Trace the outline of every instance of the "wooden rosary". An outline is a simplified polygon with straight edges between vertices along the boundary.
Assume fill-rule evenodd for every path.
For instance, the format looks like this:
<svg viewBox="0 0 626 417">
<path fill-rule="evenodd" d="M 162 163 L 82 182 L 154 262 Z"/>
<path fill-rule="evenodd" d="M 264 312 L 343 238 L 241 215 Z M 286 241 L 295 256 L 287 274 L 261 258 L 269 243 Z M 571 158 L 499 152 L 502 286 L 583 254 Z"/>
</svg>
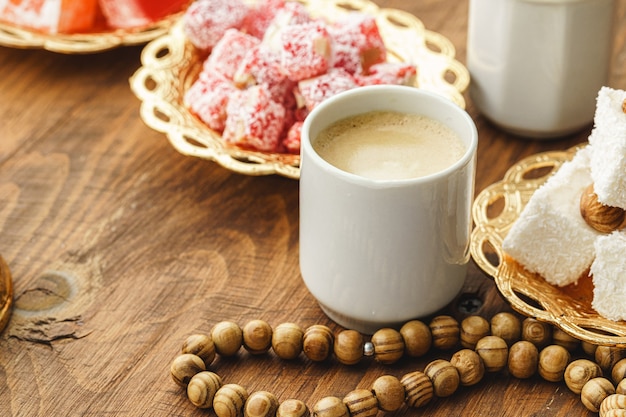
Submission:
<svg viewBox="0 0 626 417">
<path fill-rule="evenodd" d="M 304 330 L 294 323 L 283 323 L 273 329 L 266 321 L 252 320 L 243 327 L 229 321 L 217 323 L 208 334 L 193 334 L 183 343 L 182 352 L 171 364 L 171 375 L 175 382 L 186 389 L 189 400 L 198 408 L 213 409 L 218 417 L 320 417 L 374 417 L 380 411 L 394 411 L 405 405 L 416 408 L 424 406 L 434 397 L 449 397 L 460 387 L 479 383 L 486 373 L 507 370 L 515 378 L 528 378 L 537 373 L 547 381 L 556 382 L 564 380 L 569 389 L 580 396 L 584 406 L 602 417 L 626 417 L 626 349 L 594 345 L 579 341 L 559 329 L 531 318 L 521 320 L 514 314 L 503 312 L 492 317 L 491 322 L 478 315 L 468 316 L 460 323 L 452 317 L 445 315 L 434 317 L 429 324 L 416 320 L 408 322 L 398 331 L 386 327 L 373 334 L 369 342 L 355 330 L 342 330 L 335 336 L 327 326 L 314 325 Z M 354 365 L 364 357 L 371 356 L 381 364 L 393 364 L 404 356 L 421 357 L 433 348 L 449 351 L 460 344 L 462 349 L 453 354 L 450 360 L 435 359 L 422 370 L 409 373 L 399 378 L 386 374 L 375 380 L 370 389 L 357 389 L 350 392 L 342 399 L 330 396 L 319 400 L 311 410 L 300 400 L 290 399 L 280 403 L 272 393 L 265 391 L 248 392 L 242 385 L 223 383 L 221 377 L 207 369 L 217 355 L 234 356 L 242 346 L 252 355 L 264 354 L 271 349 L 281 359 L 292 360 L 303 352 L 312 362 L 326 361 L 332 354 L 341 364 Z M 584 358 L 572 360 L 571 352 L 579 347 L 594 360 Z"/>
</svg>

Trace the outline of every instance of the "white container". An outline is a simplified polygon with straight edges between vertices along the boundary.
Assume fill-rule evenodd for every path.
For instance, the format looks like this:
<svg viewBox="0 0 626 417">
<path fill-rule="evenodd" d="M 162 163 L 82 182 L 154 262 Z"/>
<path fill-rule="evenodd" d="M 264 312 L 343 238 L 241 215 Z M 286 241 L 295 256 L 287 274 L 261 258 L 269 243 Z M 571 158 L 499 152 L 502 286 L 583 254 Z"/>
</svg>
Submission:
<svg viewBox="0 0 626 417">
<path fill-rule="evenodd" d="M 580 130 L 592 122 L 595 109 L 595 99 L 600 88 L 607 84 L 611 60 L 613 11 L 614 0 L 470 0 L 468 29 L 467 64 L 472 80 L 469 91 L 472 101 L 484 116 L 503 129 L 517 135 L 536 138 L 560 137 Z"/>
</svg>

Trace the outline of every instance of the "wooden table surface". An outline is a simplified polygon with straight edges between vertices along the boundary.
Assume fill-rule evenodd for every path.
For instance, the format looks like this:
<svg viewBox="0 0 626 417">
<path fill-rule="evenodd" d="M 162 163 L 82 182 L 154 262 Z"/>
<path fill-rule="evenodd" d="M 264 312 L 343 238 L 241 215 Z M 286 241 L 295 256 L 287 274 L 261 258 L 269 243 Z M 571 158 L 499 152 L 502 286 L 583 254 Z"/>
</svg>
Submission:
<svg viewBox="0 0 626 417">
<path fill-rule="evenodd" d="M 196 409 L 169 376 L 169 366 L 188 334 L 208 331 L 218 321 L 231 320 L 243 325 L 251 319 L 264 319 L 273 326 L 292 321 L 305 328 L 313 324 L 328 324 L 335 332 L 342 330 L 324 315 L 301 281 L 298 263 L 298 181 L 278 176 L 251 177 L 233 173 L 212 162 L 178 154 L 162 134 L 148 128 L 139 117 L 139 102 L 129 88 L 129 78 L 139 66 L 140 47 L 127 47 L 93 55 L 72 55 L 0 47 L 0 251 L 13 273 L 15 308 L 8 326 L 0 336 L 0 416 L 193 416 L 214 414 Z M 301 357 L 285 362 L 270 354 L 253 358 L 242 349 L 235 359 L 219 359 L 212 368 L 228 382 L 241 383 L 250 391 L 269 390 L 281 400 L 296 397 L 311 405 L 326 395 L 342 396 L 356 387 L 368 388 L 378 376 L 420 370 L 436 357 L 450 358 L 452 352 L 436 352 L 387 367 L 368 359 L 351 368 L 332 361 L 319 365 Z M 564 383 L 549 383 L 538 377 L 520 381 L 503 372 L 487 375 L 479 385 L 461 389 L 451 397 L 433 400 L 422 412 L 435 416 L 592 416 Z M 501 178 L 509 166 L 524 157 L 541 151 L 562 150 L 586 141 L 591 128 L 563 139 L 542 142 L 516 138 L 492 127 L 479 114 L 467 96 L 468 110 L 479 129 L 477 192 Z M 427 28 L 451 39 L 460 61 L 465 64 L 468 0 L 383 1 L 378 5 L 409 11 L 422 19 Z M 488 277 L 472 263 L 463 292 L 484 302 L 478 313 L 489 319 L 495 312 L 511 310 Z M 610 86 L 626 89 L 626 0 L 618 0 L 614 69 Z M 441 312 L 461 319 L 466 316 L 455 302 Z M 403 408 L 394 415 L 417 415 L 415 410 Z"/>
</svg>

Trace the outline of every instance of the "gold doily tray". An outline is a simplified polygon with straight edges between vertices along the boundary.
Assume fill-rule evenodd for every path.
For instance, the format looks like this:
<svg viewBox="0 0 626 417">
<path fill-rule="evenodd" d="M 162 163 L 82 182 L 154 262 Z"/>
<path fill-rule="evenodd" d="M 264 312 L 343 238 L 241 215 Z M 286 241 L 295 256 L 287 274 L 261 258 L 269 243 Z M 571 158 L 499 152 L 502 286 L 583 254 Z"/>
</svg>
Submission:
<svg viewBox="0 0 626 417">
<path fill-rule="evenodd" d="M 502 180 L 487 187 L 475 198 L 472 214 L 475 225 L 472 235 L 470 251 L 473 259 L 480 268 L 493 278 L 499 291 L 515 310 L 525 315 L 551 324 L 580 340 L 598 345 L 626 347 L 626 322 L 617 322 L 603 318 L 592 309 L 593 285 L 589 277 L 582 277 L 577 284 L 561 288 L 549 284 L 541 276 L 528 272 L 518 263 L 502 251 L 502 241 L 536 189 L 565 162 L 572 158 L 579 146 L 564 151 L 540 153 L 523 159 L 509 169 Z"/>
<path fill-rule="evenodd" d="M 183 154 L 213 161 L 232 171 L 248 175 L 261 175 L 276 174 L 295 179 L 299 178 L 299 155 L 259 152 L 240 149 L 225 144 L 219 133 L 211 130 L 188 110 L 183 103 L 184 93 L 196 78 L 202 67 L 202 58 L 184 35 L 183 24 L 180 20 L 168 33 L 152 41 L 144 48 L 141 58 L 142 65 L 130 79 L 131 89 L 142 102 L 140 114 L 145 123 L 154 130 L 165 133 L 174 148 Z M 419 19 L 409 13 L 394 9 L 382 9 L 368 0 L 300 0 L 314 17 L 321 17 L 331 21 L 338 16 L 353 11 L 368 13 L 376 17 L 378 26 L 388 51 L 389 60 L 415 63 L 418 69 L 417 86 L 442 94 L 465 108 L 465 103 L 462 95 L 469 83 L 469 73 L 463 65 L 454 59 L 455 49 L 448 39 L 436 33 L 426 30 Z"/>
<path fill-rule="evenodd" d="M 0 22 L 0 45 L 14 48 L 27 49 L 42 49 L 57 53 L 72 54 L 85 54 L 101 52 L 119 47 L 144 44 L 166 33 L 180 17 L 181 13 L 176 13 L 158 21 L 149 26 L 135 29 L 119 29 L 101 32 L 70 34 L 47 34 Z"/>
</svg>

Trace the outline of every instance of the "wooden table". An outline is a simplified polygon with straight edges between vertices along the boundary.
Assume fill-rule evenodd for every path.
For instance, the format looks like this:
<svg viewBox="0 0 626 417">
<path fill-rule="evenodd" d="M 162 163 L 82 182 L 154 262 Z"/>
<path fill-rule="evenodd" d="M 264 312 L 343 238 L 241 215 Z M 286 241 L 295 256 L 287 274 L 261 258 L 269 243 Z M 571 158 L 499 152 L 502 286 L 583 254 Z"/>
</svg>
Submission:
<svg viewBox="0 0 626 417">
<path fill-rule="evenodd" d="M 298 264 L 298 181 L 278 176 L 251 177 L 233 173 L 216 164 L 177 153 L 162 134 L 149 129 L 139 117 L 139 102 L 129 89 L 129 78 L 139 66 L 140 47 L 127 47 L 93 55 L 65 55 L 36 50 L 0 49 L 0 253 L 13 271 L 16 309 L 0 338 L 0 416 L 196 416 L 213 414 L 196 409 L 169 377 L 169 366 L 188 334 L 208 331 L 218 321 L 231 320 L 243 325 L 251 319 L 264 319 L 273 326 L 292 321 L 303 327 L 325 323 L 336 332 L 341 330 L 324 315 L 301 281 Z M 252 358 L 242 349 L 235 359 L 220 358 L 213 367 L 228 382 L 238 382 L 252 391 L 267 389 L 283 400 L 294 396 L 311 405 L 326 395 L 342 396 L 355 387 L 368 388 L 378 376 L 420 370 L 436 357 L 450 358 L 452 352 L 436 352 L 387 367 L 368 359 L 351 368 L 335 363 L 315 364 L 303 357 L 284 362 L 271 354 Z M 501 373 L 487 375 L 479 385 L 461 389 L 451 397 L 433 400 L 423 412 L 433 416 L 548 416 L 591 415 L 564 383 L 548 383 L 537 376 L 523 381 Z M 468 98 L 468 109 L 479 129 L 477 192 L 501 178 L 508 167 L 523 157 L 542 151 L 566 149 L 586 140 L 591 128 L 561 140 L 535 141 L 515 138 L 494 128 L 481 117 Z M 456 47 L 458 60 L 465 62 L 468 0 L 378 1 L 381 6 L 408 10 L 422 19 L 427 28 L 447 36 Z M 484 302 L 478 313 L 487 318 L 500 311 L 509 311 L 490 278 L 472 264 L 463 293 Z M 612 87 L 626 88 L 626 0 L 619 0 Z M 441 313 L 464 318 L 456 301 Z M 395 415 L 415 415 L 417 411 L 403 408 Z"/>
</svg>

